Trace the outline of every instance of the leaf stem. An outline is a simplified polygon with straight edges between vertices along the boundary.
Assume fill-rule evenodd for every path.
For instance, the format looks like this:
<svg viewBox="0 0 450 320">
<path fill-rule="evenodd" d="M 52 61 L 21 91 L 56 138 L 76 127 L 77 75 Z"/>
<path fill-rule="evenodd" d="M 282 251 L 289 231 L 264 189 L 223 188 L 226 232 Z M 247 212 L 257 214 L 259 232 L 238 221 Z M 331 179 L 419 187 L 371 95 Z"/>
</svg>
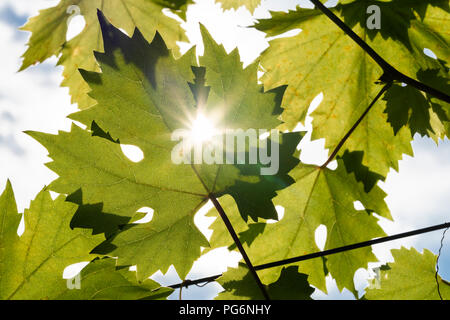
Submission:
<svg viewBox="0 0 450 320">
<path fill-rule="evenodd" d="M 270 300 L 270 298 L 255 269 L 249 258 L 238 237 L 230 221 L 223 208 L 217 199 L 214 195 L 209 189 L 206 184 L 201 177 L 194 164 L 191 164 L 192 169 L 202 184 L 205 189 L 208 193 L 208 197 L 212 202 L 222 219 L 224 223 L 234 242 L 241 254 L 246 264 L 255 280 L 263 295 L 266 300 Z"/>
<path fill-rule="evenodd" d="M 222 207 L 214 195 L 211 194 L 209 197 L 213 203 L 218 212 L 227 228 L 243 258 L 250 271 L 263 295 L 266 300 L 270 300 L 270 298 L 265 287 L 262 283 L 257 273 L 248 256 L 239 239 L 231 223 Z"/>
<path fill-rule="evenodd" d="M 320 166 L 321 169 L 325 168 L 334 158 L 337 154 L 346 141 L 358 126 L 381 96 L 389 89 L 392 84 L 392 81 L 388 81 L 390 82 L 386 83 L 363 113 L 360 117 L 340 141 L 324 164 Z"/>
<path fill-rule="evenodd" d="M 440 91 L 407 76 L 396 69 L 385 60 L 372 48 L 363 40 L 349 27 L 341 20 L 329 9 L 320 2 L 320 0 L 309 0 L 320 10 L 344 32 L 364 50 L 383 70 L 385 74 L 389 76 L 392 80 L 396 80 L 407 84 L 448 103 L 450 103 L 450 96 Z"/>
</svg>

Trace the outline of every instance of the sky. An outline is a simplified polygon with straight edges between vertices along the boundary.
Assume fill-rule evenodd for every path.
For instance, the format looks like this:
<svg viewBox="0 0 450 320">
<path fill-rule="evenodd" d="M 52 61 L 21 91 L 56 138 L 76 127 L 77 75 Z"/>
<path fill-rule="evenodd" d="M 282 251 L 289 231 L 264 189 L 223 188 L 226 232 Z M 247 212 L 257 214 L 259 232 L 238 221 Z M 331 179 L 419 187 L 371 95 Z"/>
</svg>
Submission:
<svg viewBox="0 0 450 320">
<path fill-rule="evenodd" d="M 3 45 L 0 54 L 0 190 L 4 188 L 7 179 L 11 180 L 17 199 L 19 210 L 23 210 L 42 188 L 58 176 L 43 165 L 50 161 L 45 148 L 25 134 L 24 130 L 33 130 L 56 134 L 58 130 L 69 130 L 71 121 L 65 117 L 77 110 L 76 105 L 71 105 L 68 89 L 59 87 L 62 77 L 62 67 L 56 67 L 57 58 L 53 57 L 44 63 L 17 73 L 29 34 L 17 29 L 40 9 L 56 5 L 56 0 L 3 0 L 0 5 L 0 41 Z M 381 218 L 380 224 L 389 235 L 449 221 L 450 169 L 450 143 L 448 138 L 437 146 L 432 140 L 415 136 L 413 143 L 414 157 L 405 156 L 399 163 L 399 172 L 391 170 L 385 182 L 379 182 L 380 187 L 388 194 L 386 201 L 394 218 L 394 223 Z M 204 24 L 218 42 L 223 44 L 228 53 L 237 46 L 244 65 L 248 65 L 269 45 L 264 33 L 245 27 L 252 24 L 256 18 L 270 18 L 269 10 L 281 10 L 292 9 L 298 4 L 312 6 L 305 0 L 264 0 L 261 6 L 257 8 L 253 16 L 243 8 L 224 12 L 213 0 L 199 0 L 187 11 L 187 23 L 182 24 L 191 43 L 180 43 L 181 50 L 185 51 L 193 44 L 199 45 L 201 52 L 201 41 L 198 22 Z M 212 251 L 196 261 L 188 279 L 194 279 L 217 274 L 226 271 L 227 265 L 236 267 L 241 255 L 222 248 Z M 389 249 L 414 246 L 420 251 L 425 247 L 437 254 L 442 233 L 438 231 L 374 246 L 374 253 L 382 263 L 393 261 Z M 301 160 L 307 163 L 321 164 L 327 158 L 323 139 L 310 142 L 310 132 L 301 142 L 302 151 Z M 183 290 L 183 299 L 212 299 L 222 288 L 216 283 L 210 283 L 203 287 L 192 287 Z M 352 294 L 346 290 L 339 292 L 334 281 L 328 277 L 327 282 L 328 295 L 318 290 L 312 296 L 317 299 L 352 299 Z M 441 276 L 450 280 L 450 235 L 445 240 L 440 262 Z M 210 203 L 196 215 L 195 221 L 204 234 L 210 237 L 211 231 L 207 228 L 213 219 L 204 217 Z M 151 277 L 166 286 L 180 281 L 172 266 L 166 275 L 158 273 Z M 355 273 L 355 285 L 362 296 L 370 271 L 361 269 Z M 72 38 L 82 29 L 84 22 L 82 17 L 76 17 L 71 23 L 67 37 Z M 65 277 L 69 277 L 79 270 L 80 265 L 66 269 Z M 314 100 L 310 108 L 310 112 L 319 104 L 325 91 Z M 320 228 L 316 238 L 319 246 L 325 240 Z M 306 129 L 311 130 L 311 118 L 307 117 Z M 170 298 L 178 299 L 177 290 Z"/>
</svg>

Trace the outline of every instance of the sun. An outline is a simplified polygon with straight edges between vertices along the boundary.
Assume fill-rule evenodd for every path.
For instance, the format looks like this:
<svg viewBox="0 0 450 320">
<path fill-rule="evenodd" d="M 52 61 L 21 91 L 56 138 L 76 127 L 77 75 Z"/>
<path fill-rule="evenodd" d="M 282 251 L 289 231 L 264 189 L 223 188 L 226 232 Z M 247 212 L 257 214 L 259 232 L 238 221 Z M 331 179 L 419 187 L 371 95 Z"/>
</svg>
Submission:
<svg viewBox="0 0 450 320">
<path fill-rule="evenodd" d="M 190 135 L 193 142 L 197 144 L 201 144 L 205 142 L 211 141 L 213 137 L 217 134 L 217 131 L 212 120 L 207 118 L 204 114 L 198 113 L 196 118 L 192 122 L 190 129 Z"/>
</svg>

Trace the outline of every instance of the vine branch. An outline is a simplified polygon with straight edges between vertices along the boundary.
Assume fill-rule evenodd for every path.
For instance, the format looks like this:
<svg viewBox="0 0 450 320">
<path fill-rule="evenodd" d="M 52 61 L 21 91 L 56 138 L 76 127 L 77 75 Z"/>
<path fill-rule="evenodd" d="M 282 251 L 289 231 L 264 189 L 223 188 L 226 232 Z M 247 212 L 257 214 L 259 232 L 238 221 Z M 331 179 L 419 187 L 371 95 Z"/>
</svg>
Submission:
<svg viewBox="0 0 450 320">
<path fill-rule="evenodd" d="M 243 258 L 250 271 L 256 282 L 263 295 L 266 300 L 270 300 L 270 298 L 265 287 L 262 283 L 257 273 L 255 268 L 251 262 L 236 233 L 234 229 L 225 212 L 220 204 L 213 194 L 209 196 L 209 197 L 213 203 L 218 212 L 227 228 Z"/>
<path fill-rule="evenodd" d="M 360 117 L 340 141 L 324 164 L 321 167 L 322 169 L 326 167 L 334 158 L 342 147 L 346 141 L 358 126 L 371 109 L 373 106 L 379 99 L 390 87 L 392 85 L 392 81 L 388 81 L 390 82 L 386 83 L 363 113 Z"/>
<path fill-rule="evenodd" d="M 442 92 L 416 80 L 407 76 L 396 69 L 385 60 L 372 48 L 363 40 L 359 36 L 328 8 L 322 4 L 320 0 L 309 0 L 320 10 L 344 32 L 364 50 L 383 70 L 385 74 L 389 76 L 392 80 L 396 80 L 407 84 L 448 103 L 450 103 L 450 96 Z"/>
<path fill-rule="evenodd" d="M 398 234 L 393 235 L 353 244 L 332 249 L 317 252 L 300 256 L 277 261 L 260 265 L 254 267 L 255 270 L 262 270 L 294 263 L 334 254 L 378 244 L 395 240 L 408 237 L 443 229 L 450 228 L 450 221 L 442 224 L 432 226 Z M 168 287 L 175 289 L 179 288 L 181 286 L 187 287 L 191 285 L 195 285 L 201 283 L 208 283 L 214 281 L 222 275 L 220 274 L 194 280 L 185 279 L 182 283 L 171 285 Z M 440 280 L 447 283 L 444 279 Z"/>
<path fill-rule="evenodd" d="M 214 206 L 218 212 L 224 223 L 235 244 L 240 252 L 245 262 L 256 282 L 263 295 L 266 300 L 270 300 L 270 298 L 265 287 L 262 283 L 253 265 L 250 260 L 237 235 L 230 221 L 223 208 L 217 199 L 212 193 L 207 186 L 196 169 L 194 164 L 191 164 L 191 167 L 205 189 L 208 193 L 208 197 L 212 202 Z"/>
</svg>

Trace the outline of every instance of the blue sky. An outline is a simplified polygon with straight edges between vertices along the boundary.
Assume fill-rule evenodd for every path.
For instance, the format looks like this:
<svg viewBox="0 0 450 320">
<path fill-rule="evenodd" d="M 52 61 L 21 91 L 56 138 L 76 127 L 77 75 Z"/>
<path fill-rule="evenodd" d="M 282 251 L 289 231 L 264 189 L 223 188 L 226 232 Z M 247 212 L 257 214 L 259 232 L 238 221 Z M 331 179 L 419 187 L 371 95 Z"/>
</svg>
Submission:
<svg viewBox="0 0 450 320">
<path fill-rule="evenodd" d="M 2 189 L 8 177 L 12 181 L 20 209 L 25 208 L 43 186 L 54 180 L 57 176 L 43 165 L 50 160 L 45 149 L 22 132 L 27 129 L 55 133 L 59 130 L 68 130 L 71 122 L 65 117 L 76 110 L 76 106 L 71 105 L 67 88 L 60 88 L 62 68 L 55 67 L 56 58 L 50 59 L 42 65 L 37 65 L 21 73 L 17 73 L 29 34 L 16 30 L 30 16 L 36 14 L 38 9 L 55 5 L 57 0 L 3 0 L 0 6 L 0 40 L 3 46 L 0 52 L 0 137 L 0 184 Z M 449 221 L 450 169 L 450 143 L 447 139 L 438 146 L 429 139 L 416 137 L 413 143 L 415 158 L 406 156 L 400 163 L 399 173 L 391 170 L 386 181 L 379 184 L 388 194 L 386 200 L 396 222 L 379 222 L 389 234 L 401 232 Z M 210 31 L 215 39 L 223 44 L 229 52 L 237 45 L 245 65 L 253 61 L 268 45 L 263 33 L 244 27 L 251 24 L 255 17 L 269 17 L 267 9 L 278 10 L 290 8 L 303 1 L 263 1 L 264 5 L 256 10 L 254 18 L 248 11 L 241 9 L 223 13 L 213 0 L 201 0 L 187 12 L 188 23 L 184 24 L 191 44 L 179 44 L 183 50 L 200 41 L 198 22 L 202 22 Z M 225 271 L 227 265 L 236 266 L 240 255 L 221 249 L 210 253 L 195 264 L 194 269 L 188 277 L 192 279 L 212 275 Z M 442 232 L 434 232 L 428 234 L 400 240 L 374 247 L 375 254 L 383 262 L 393 260 L 388 250 L 402 246 L 429 249 L 437 253 Z M 302 144 L 302 161 L 321 163 L 326 156 L 322 140 Z M 194 287 L 183 291 L 183 298 L 210 299 L 220 290 L 220 285 L 213 283 L 202 288 Z M 450 235 L 445 240 L 440 263 L 441 275 L 450 280 Z M 328 279 L 329 296 L 319 292 L 314 293 L 315 298 L 352 298 L 348 291 L 339 293 L 333 281 Z M 167 275 L 156 274 L 154 278 L 167 285 L 178 282 L 178 278 L 172 267 Z M 356 287 L 362 289 L 366 286 L 367 271 L 360 270 L 355 277 Z M 80 16 L 70 27 L 69 36 L 75 35 L 84 25 Z M 196 220 L 206 234 L 210 233 L 207 228 L 211 221 L 200 214 Z M 179 297 L 177 291 L 172 298 Z"/>
</svg>

